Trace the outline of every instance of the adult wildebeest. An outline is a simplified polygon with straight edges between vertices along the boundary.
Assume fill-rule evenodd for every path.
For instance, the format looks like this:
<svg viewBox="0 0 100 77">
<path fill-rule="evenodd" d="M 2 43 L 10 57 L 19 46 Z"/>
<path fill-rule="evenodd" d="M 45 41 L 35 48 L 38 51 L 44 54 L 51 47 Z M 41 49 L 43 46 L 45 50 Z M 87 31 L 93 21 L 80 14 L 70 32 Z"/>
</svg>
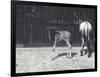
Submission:
<svg viewBox="0 0 100 77">
<path fill-rule="evenodd" d="M 85 50 L 88 51 L 85 53 L 88 53 L 88 57 L 92 56 L 91 55 L 91 52 L 95 49 L 95 37 L 91 23 L 88 21 L 82 21 L 85 19 L 80 18 L 80 17 L 77 12 L 74 12 L 74 15 L 76 18 L 77 19 L 80 21 L 79 30 L 79 31 L 81 34 L 81 39 L 82 41 L 80 53 L 81 53 L 81 57 L 83 55 Z M 90 41 L 92 41 L 93 46 L 92 50 L 93 49 L 92 51 L 90 45 L 91 44 Z M 85 47 L 86 45 L 86 49 Z"/>
<path fill-rule="evenodd" d="M 81 34 L 81 39 L 82 41 L 81 48 L 80 52 L 82 57 L 84 54 L 85 46 L 86 44 L 87 50 L 88 57 L 92 56 L 91 55 L 90 41 L 93 37 L 90 37 L 92 32 L 92 25 L 89 23 L 91 22 L 85 21 L 81 23 L 80 26 L 79 30 Z M 93 40 L 92 41 L 93 43 Z"/>
<path fill-rule="evenodd" d="M 71 57 L 71 43 L 70 45 L 71 33 L 68 31 L 64 31 L 52 29 L 47 30 L 49 31 L 49 34 L 48 35 L 50 40 L 54 38 L 53 51 L 55 51 L 56 46 L 57 42 L 64 41 L 65 41 L 68 46 L 69 50 L 69 52 L 67 54 L 70 59 Z"/>
</svg>

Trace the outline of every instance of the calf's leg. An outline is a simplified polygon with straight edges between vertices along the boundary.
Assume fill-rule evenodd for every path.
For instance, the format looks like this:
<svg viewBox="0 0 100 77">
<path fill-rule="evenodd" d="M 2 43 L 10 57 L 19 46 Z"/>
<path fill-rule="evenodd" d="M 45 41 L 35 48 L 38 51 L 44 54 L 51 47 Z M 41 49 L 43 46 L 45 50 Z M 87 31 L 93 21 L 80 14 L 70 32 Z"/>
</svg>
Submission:
<svg viewBox="0 0 100 77">
<path fill-rule="evenodd" d="M 55 39 L 53 47 L 53 51 L 55 51 L 57 40 L 58 39 Z"/>
<path fill-rule="evenodd" d="M 69 52 L 68 53 L 68 57 L 71 58 L 72 57 L 71 52 L 72 52 L 71 49 L 71 45 L 69 41 L 66 41 L 66 43 L 68 46 Z"/>
</svg>

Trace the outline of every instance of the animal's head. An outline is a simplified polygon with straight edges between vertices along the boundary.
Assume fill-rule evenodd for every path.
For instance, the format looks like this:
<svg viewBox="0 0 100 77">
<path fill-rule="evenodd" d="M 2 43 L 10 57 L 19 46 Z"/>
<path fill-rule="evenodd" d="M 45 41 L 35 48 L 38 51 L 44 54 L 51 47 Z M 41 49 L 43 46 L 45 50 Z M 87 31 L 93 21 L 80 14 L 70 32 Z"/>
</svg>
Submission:
<svg viewBox="0 0 100 77">
<path fill-rule="evenodd" d="M 55 30 L 53 29 L 48 29 L 48 37 L 50 41 L 53 40 L 54 40 L 55 32 Z"/>
<path fill-rule="evenodd" d="M 59 30 L 59 27 L 50 26 L 46 28 L 48 35 L 48 37 L 50 41 L 54 40 L 55 35 L 57 32 L 55 31 Z"/>
</svg>

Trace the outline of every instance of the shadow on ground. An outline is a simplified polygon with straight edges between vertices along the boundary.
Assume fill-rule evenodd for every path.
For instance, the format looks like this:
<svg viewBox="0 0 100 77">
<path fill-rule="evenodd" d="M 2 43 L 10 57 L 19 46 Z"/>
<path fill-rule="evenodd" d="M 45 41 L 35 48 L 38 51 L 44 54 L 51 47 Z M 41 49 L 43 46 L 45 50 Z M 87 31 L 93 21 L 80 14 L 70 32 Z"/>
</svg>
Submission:
<svg viewBox="0 0 100 77">
<path fill-rule="evenodd" d="M 63 53 L 59 54 L 51 60 L 57 60 L 55 59 L 59 58 L 63 56 L 67 56 L 67 53 Z M 73 56 L 71 58 L 75 56 L 76 55 L 78 54 L 76 53 L 72 53 L 71 55 Z"/>
</svg>

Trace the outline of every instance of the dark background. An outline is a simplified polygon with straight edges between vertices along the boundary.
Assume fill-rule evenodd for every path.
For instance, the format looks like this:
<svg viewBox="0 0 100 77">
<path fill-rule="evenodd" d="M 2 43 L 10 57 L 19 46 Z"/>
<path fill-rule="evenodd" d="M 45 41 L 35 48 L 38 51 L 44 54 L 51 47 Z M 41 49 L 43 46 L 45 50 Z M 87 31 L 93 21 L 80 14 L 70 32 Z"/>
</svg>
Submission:
<svg viewBox="0 0 100 77">
<path fill-rule="evenodd" d="M 52 46 L 54 41 L 55 40 L 51 40 L 51 42 L 48 37 L 48 28 L 52 28 L 58 30 L 67 30 L 71 32 L 72 34 L 72 45 L 80 45 L 81 41 L 81 37 L 79 31 L 79 24 L 83 21 L 88 21 L 92 24 L 93 30 L 95 33 L 94 29 L 95 30 L 96 17 L 96 13 L 94 8 L 90 8 L 76 7 L 67 7 L 51 6 L 47 6 L 31 5 L 23 5 L 17 4 L 16 7 L 16 45 L 19 46 L 29 47 L 40 46 Z M 61 46 L 65 46 L 65 44 L 64 42 L 60 42 L 56 45 L 60 46 L 61 44 Z"/>
</svg>

